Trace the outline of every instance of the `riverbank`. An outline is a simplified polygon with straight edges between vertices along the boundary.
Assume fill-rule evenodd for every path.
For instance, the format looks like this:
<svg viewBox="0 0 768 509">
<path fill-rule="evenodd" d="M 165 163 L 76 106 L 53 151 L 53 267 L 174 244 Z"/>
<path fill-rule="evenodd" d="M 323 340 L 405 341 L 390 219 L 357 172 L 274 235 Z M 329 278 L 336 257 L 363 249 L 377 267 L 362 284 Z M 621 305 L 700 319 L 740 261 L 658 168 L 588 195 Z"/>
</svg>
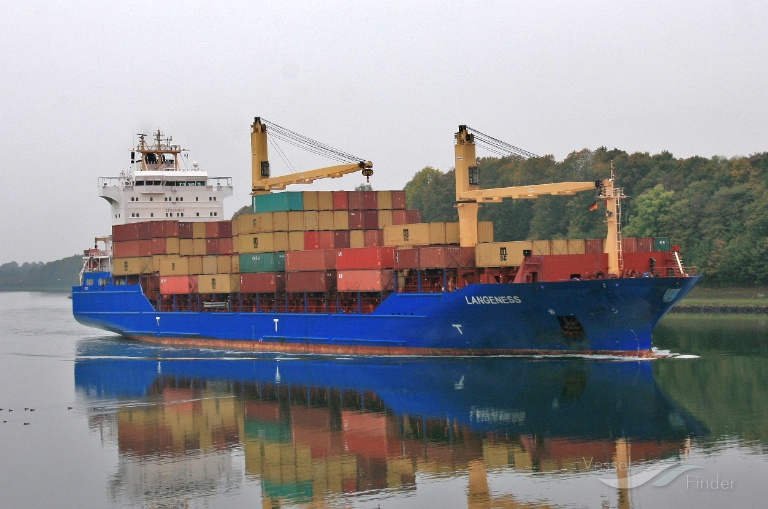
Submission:
<svg viewBox="0 0 768 509">
<path fill-rule="evenodd" d="M 742 288 L 723 288 L 697 287 L 676 306 L 671 311 L 677 313 L 716 314 L 768 314 L 768 288 L 764 287 Z"/>
</svg>

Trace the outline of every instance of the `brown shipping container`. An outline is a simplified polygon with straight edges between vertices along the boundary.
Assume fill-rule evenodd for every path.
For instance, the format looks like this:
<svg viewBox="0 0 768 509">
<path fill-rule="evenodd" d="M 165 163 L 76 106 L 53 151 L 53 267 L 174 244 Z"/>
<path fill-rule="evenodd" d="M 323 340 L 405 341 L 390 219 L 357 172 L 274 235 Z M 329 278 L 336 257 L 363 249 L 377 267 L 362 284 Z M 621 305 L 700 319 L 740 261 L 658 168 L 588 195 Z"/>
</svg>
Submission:
<svg viewBox="0 0 768 509">
<path fill-rule="evenodd" d="M 421 215 L 421 211 L 419 210 L 406 210 L 406 220 L 409 224 L 422 222 Z"/>
<path fill-rule="evenodd" d="M 179 222 L 179 237 L 183 239 L 193 239 L 193 222 Z"/>
<path fill-rule="evenodd" d="M 330 211 L 334 210 L 333 191 L 318 191 L 318 210 L 323 211 Z"/>
<path fill-rule="evenodd" d="M 334 211 L 348 210 L 349 208 L 348 191 L 332 191 L 333 207 Z"/>
<path fill-rule="evenodd" d="M 304 233 L 304 250 L 315 250 L 320 249 L 320 231 L 308 231 Z"/>
<path fill-rule="evenodd" d="M 377 197 L 378 209 L 383 210 L 392 210 L 392 191 L 386 190 L 382 191 L 377 191 Z"/>
<path fill-rule="evenodd" d="M 347 193 L 348 197 L 348 208 L 351 212 L 351 210 L 363 210 L 363 191 L 350 191 Z"/>
<path fill-rule="evenodd" d="M 288 250 L 293 251 L 299 251 L 305 249 L 305 231 L 293 231 L 288 233 Z"/>
<path fill-rule="evenodd" d="M 159 290 L 161 295 L 175 295 L 197 293 L 197 276 L 165 276 L 160 278 L 160 285 Z"/>
<path fill-rule="evenodd" d="M 411 249 L 396 249 L 394 253 L 394 265 L 396 269 L 419 269 L 420 252 L 420 248 L 415 248 Z"/>
<path fill-rule="evenodd" d="M 217 239 L 219 240 L 218 245 L 218 252 L 215 254 L 224 255 L 229 255 L 233 254 L 233 238 L 229 237 L 224 237 Z"/>
<path fill-rule="evenodd" d="M 654 238 L 650 237 L 643 238 L 637 238 L 637 252 L 650 252 L 654 251 L 655 244 L 654 242 Z"/>
<path fill-rule="evenodd" d="M 622 250 L 625 252 L 638 252 L 638 245 L 637 238 L 622 238 Z"/>
<path fill-rule="evenodd" d="M 383 246 L 383 230 L 373 229 L 367 229 L 363 231 L 364 235 L 364 247 L 376 247 Z"/>
<path fill-rule="evenodd" d="M 193 249 L 193 239 L 189 238 L 180 238 L 179 241 L 179 254 L 183 256 L 190 256 L 194 254 Z"/>
<path fill-rule="evenodd" d="M 368 230 L 375 230 L 379 228 L 378 219 L 378 210 L 365 210 L 362 215 L 363 219 L 363 229 Z"/>
<path fill-rule="evenodd" d="M 407 224 L 406 210 L 392 210 L 392 225 L 400 225 Z"/>
<path fill-rule="evenodd" d="M 361 269 L 382 269 L 394 267 L 394 247 L 365 247 L 367 248 L 349 249 L 338 249 L 336 252 L 336 266 L 338 270 Z"/>
<path fill-rule="evenodd" d="M 193 238 L 198 239 L 204 239 L 207 237 L 206 232 L 206 223 L 202 222 L 193 222 L 192 225 L 193 234 Z"/>
<path fill-rule="evenodd" d="M 258 273 L 240 274 L 240 292 L 247 293 L 275 293 L 285 291 L 285 280 L 284 273 L 273 273 Z"/>
<path fill-rule="evenodd" d="M 365 236 L 363 230 L 352 230 L 348 233 L 350 233 L 350 243 L 349 248 L 360 248 L 365 247 Z"/>
<path fill-rule="evenodd" d="M 152 238 L 177 237 L 179 236 L 179 222 L 175 220 L 171 220 L 167 221 L 149 221 L 150 229 L 150 234 Z"/>
<path fill-rule="evenodd" d="M 218 256 L 206 256 L 202 258 L 202 274 L 214 274 L 218 273 Z"/>
<path fill-rule="evenodd" d="M 278 211 L 270 213 L 272 217 L 272 227 L 271 231 L 277 232 L 281 232 L 289 231 L 289 218 L 288 211 Z"/>
<path fill-rule="evenodd" d="M 138 223 L 131 223 L 129 224 L 113 225 L 112 230 L 112 234 L 113 242 L 121 242 L 135 240 L 139 240 Z"/>
<path fill-rule="evenodd" d="M 177 258 L 168 258 L 160 260 L 159 275 L 161 276 L 184 275 L 189 275 L 189 265 L 188 258 L 179 257 Z"/>
<path fill-rule="evenodd" d="M 232 237 L 232 225 L 231 221 L 223 220 L 225 221 L 217 221 L 204 223 L 206 224 L 206 238 L 221 238 Z"/>
<path fill-rule="evenodd" d="M 219 238 L 206 238 L 206 255 L 213 255 L 218 254 L 219 248 Z"/>
<path fill-rule="evenodd" d="M 208 275 L 202 275 L 198 276 L 198 291 L 203 294 L 228 293 L 238 292 L 240 287 L 240 274 L 210 274 Z"/>
<path fill-rule="evenodd" d="M 313 210 L 311 211 L 304 211 L 303 216 L 303 230 L 319 230 L 319 212 Z"/>
<path fill-rule="evenodd" d="M 343 292 L 346 291 L 363 291 L 378 292 L 392 290 L 393 286 L 392 281 L 392 272 L 389 270 L 345 270 L 337 272 L 337 291 Z"/>
<path fill-rule="evenodd" d="M 378 201 L 378 193 L 375 191 L 362 191 L 362 204 L 364 210 L 376 210 L 379 208 Z"/>
<path fill-rule="evenodd" d="M 314 250 L 312 251 L 292 251 L 286 252 L 285 259 L 285 270 L 290 272 L 313 271 L 320 271 L 335 270 L 336 266 L 336 250 Z"/>
<path fill-rule="evenodd" d="M 299 292 L 325 292 L 332 291 L 336 285 L 336 271 L 308 271 L 306 272 L 286 272 L 286 291 L 290 293 Z"/>
<path fill-rule="evenodd" d="M 333 212 L 333 229 L 336 230 L 345 231 L 350 229 L 349 211 L 343 210 L 339 210 Z"/>
<path fill-rule="evenodd" d="M 462 252 L 462 248 L 455 246 L 434 246 L 432 247 L 424 247 L 420 248 L 420 264 L 419 268 L 423 269 L 438 268 L 452 268 L 469 267 L 466 252 Z M 474 253 L 474 248 L 470 248 Z"/>
<path fill-rule="evenodd" d="M 364 229 L 363 210 L 350 210 L 348 213 L 348 229 L 353 230 L 360 230 Z"/>
<path fill-rule="evenodd" d="M 334 239 L 333 248 L 350 248 L 350 231 L 334 231 Z"/>
<path fill-rule="evenodd" d="M 391 193 L 392 206 L 391 207 L 393 210 L 406 209 L 406 194 L 404 190 L 392 190 Z"/>
</svg>

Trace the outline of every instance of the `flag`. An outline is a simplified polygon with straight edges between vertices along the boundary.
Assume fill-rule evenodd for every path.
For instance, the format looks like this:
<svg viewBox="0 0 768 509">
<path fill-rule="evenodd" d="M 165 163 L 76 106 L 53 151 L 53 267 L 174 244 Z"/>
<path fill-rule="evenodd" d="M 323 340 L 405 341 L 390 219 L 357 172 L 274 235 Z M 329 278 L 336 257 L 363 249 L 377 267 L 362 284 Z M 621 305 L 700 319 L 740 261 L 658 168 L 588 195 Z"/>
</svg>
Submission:
<svg viewBox="0 0 768 509">
<path fill-rule="evenodd" d="M 589 206 L 589 210 L 592 211 L 596 210 L 598 207 L 598 202 L 596 201 L 591 205 Z"/>
</svg>

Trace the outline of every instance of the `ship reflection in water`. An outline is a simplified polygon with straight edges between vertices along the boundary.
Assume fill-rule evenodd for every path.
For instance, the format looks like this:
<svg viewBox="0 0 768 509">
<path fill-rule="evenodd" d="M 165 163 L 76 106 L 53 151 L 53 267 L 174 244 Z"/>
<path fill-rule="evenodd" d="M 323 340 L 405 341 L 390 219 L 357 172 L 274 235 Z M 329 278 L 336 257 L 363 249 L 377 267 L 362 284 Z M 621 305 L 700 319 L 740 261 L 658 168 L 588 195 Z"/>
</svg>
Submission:
<svg viewBox="0 0 768 509">
<path fill-rule="evenodd" d="M 685 456 L 691 437 L 705 433 L 699 424 L 661 392 L 655 383 L 650 362 L 573 359 L 355 359 L 258 357 L 236 354 L 225 359 L 203 351 L 164 350 L 129 342 L 82 341 L 75 366 L 75 382 L 88 410 L 91 427 L 117 443 L 120 460 L 109 489 L 114 503 L 184 507 L 185 501 L 239 490 L 243 484 L 259 485 L 264 508 L 283 505 L 332 506 L 342 498 L 362 494 L 369 498 L 415 496 L 416 487 L 429 479 L 464 478 L 468 507 L 545 507 L 541 500 L 527 500 L 525 494 L 494 496 L 489 489 L 488 473 L 566 476 L 603 466 L 600 477 L 626 478 L 628 470 L 617 466 Z M 614 496 L 611 505 L 628 506 L 627 490 L 604 488 Z"/>
</svg>

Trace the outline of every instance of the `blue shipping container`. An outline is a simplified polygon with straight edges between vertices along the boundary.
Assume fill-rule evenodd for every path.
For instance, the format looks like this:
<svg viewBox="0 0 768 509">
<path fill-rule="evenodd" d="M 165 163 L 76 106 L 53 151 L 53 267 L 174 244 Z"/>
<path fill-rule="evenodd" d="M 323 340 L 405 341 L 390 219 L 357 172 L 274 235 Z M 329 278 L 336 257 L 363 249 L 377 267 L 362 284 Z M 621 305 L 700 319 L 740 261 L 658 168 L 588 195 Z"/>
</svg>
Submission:
<svg viewBox="0 0 768 509">
<path fill-rule="evenodd" d="M 252 198 L 252 208 L 254 213 L 290 211 L 299 211 L 303 210 L 303 192 L 288 192 L 272 193 L 254 196 Z"/>
</svg>

